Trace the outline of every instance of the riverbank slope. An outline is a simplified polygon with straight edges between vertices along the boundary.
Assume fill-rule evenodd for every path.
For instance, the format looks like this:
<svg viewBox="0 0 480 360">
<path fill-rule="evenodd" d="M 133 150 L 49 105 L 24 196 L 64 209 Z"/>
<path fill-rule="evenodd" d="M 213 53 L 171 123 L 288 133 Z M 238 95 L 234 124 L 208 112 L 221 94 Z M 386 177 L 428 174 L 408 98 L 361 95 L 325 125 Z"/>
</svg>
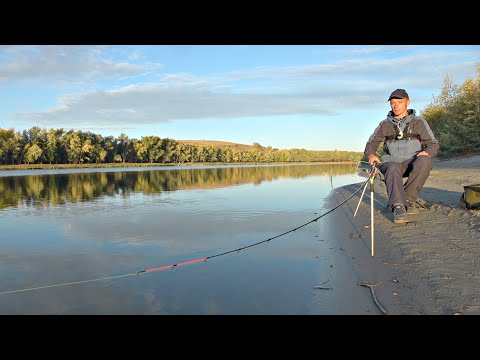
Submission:
<svg viewBox="0 0 480 360">
<path fill-rule="evenodd" d="M 480 314 L 480 210 L 465 210 L 460 207 L 460 198 L 466 185 L 480 183 L 480 155 L 442 161 L 435 159 L 433 170 L 420 195 L 427 203 L 428 209 L 420 210 L 420 214 L 409 216 L 411 220 L 407 225 L 393 224 L 393 214 L 387 208 L 386 188 L 379 175 L 375 178 L 373 192 L 368 184 L 361 201 L 362 191 L 358 191 L 347 203 L 337 210 L 331 224 L 339 234 L 338 246 L 344 256 L 350 258 L 358 272 L 357 284 L 370 293 L 372 302 L 377 303 L 378 313 L 406 315 L 457 315 Z M 329 200 L 330 209 L 349 197 L 363 184 L 359 183 L 332 190 Z M 371 201 L 373 195 L 373 214 Z M 373 215 L 373 232 L 371 227 Z M 354 215 L 358 204 L 358 212 Z"/>
</svg>

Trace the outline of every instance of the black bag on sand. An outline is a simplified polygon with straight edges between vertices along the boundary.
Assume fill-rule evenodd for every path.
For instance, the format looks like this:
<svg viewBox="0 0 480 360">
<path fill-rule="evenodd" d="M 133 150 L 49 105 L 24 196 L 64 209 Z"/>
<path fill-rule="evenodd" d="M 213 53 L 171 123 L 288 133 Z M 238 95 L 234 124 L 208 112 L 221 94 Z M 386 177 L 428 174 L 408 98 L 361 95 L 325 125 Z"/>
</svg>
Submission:
<svg viewBox="0 0 480 360">
<path fill-rule="evenodd" d="M 464 192 L 461 197 L 460 200 L 460 206 L 464 209 L 468 210 L 475 209 L 480 209 L 480 184 L 472 184 L 474 185 L 470 185 L 464 186 Z"/>
</svg>

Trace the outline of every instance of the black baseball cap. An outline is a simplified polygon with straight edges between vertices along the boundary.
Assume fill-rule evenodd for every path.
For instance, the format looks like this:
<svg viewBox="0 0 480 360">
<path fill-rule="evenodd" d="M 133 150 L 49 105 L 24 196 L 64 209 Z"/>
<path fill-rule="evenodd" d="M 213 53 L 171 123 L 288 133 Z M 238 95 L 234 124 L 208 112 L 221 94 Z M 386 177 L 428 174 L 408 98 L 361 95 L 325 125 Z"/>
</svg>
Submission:
<svg viewBox="0 0 480 360">
<path fill-rule="evenodd" d="M 403 89 L 396 89 L 396 90 L 392 92 L 388 100 L 389 102 L 392 98 L 396 98 L 401 99 L 405 98 L 409 99 L 408 93 Z"/>
</svg>

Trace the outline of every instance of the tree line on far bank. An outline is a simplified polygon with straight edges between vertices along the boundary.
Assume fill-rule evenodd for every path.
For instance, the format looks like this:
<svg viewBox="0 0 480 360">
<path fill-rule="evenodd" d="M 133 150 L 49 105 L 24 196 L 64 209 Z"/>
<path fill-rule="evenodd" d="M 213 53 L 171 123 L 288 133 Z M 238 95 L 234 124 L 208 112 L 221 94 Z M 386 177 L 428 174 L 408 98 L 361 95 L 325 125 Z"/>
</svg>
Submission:
<svg viewBox="0 0 480 360">
<path fill-rule="evenodd" d="M 317 151 L 301 149 L 291 149 L 281 150 L 270 147 L 264 147 L 255 142 L 248 150 L 240 150 L 230 146 L 221 146 L 185 144 L 170 138 L 161 138 L 154 135 L 142 137 L 138 139 L 122 134 L 118 137 L 109 136 L 105 137 L 88 131 L 56 129 L 48 129 L 35 127 L 21 132 L 10 129 L 0 129 L 0 165 L 41 164 L 71 164 L 75 165 L 92 164 L 132 163 L 143 164 L 177 164 L 200 163 L 267 163 L 290 162 L 334 162 L 359 161 L 363 154 L 359 152 L 341 151 Z"/>
</svg>

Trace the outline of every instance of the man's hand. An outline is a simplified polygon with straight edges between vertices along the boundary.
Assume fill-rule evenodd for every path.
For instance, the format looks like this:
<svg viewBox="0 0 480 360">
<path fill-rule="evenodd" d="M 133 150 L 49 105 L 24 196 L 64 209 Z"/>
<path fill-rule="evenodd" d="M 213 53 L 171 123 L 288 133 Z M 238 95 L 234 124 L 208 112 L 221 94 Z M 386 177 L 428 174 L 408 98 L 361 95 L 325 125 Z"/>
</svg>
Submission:
<svg viewBox="0 0 480 360">
<path fill-rule="evenodd" d="M 430 156 L 430 155 L 429 153 L 425 151 L 422 151 L 418 153 L 417 156 L 417 157 L 420 156 Z"/>
<path fill-rule="evenodd" d="M 377 163 L 381 163 L 380 159 L 374 154 L 370 154 L 369 156 L 368 154 L 368 161 L 370 165 L 370 166 L 374 166 L 376 162 Z"/>
</svg>

